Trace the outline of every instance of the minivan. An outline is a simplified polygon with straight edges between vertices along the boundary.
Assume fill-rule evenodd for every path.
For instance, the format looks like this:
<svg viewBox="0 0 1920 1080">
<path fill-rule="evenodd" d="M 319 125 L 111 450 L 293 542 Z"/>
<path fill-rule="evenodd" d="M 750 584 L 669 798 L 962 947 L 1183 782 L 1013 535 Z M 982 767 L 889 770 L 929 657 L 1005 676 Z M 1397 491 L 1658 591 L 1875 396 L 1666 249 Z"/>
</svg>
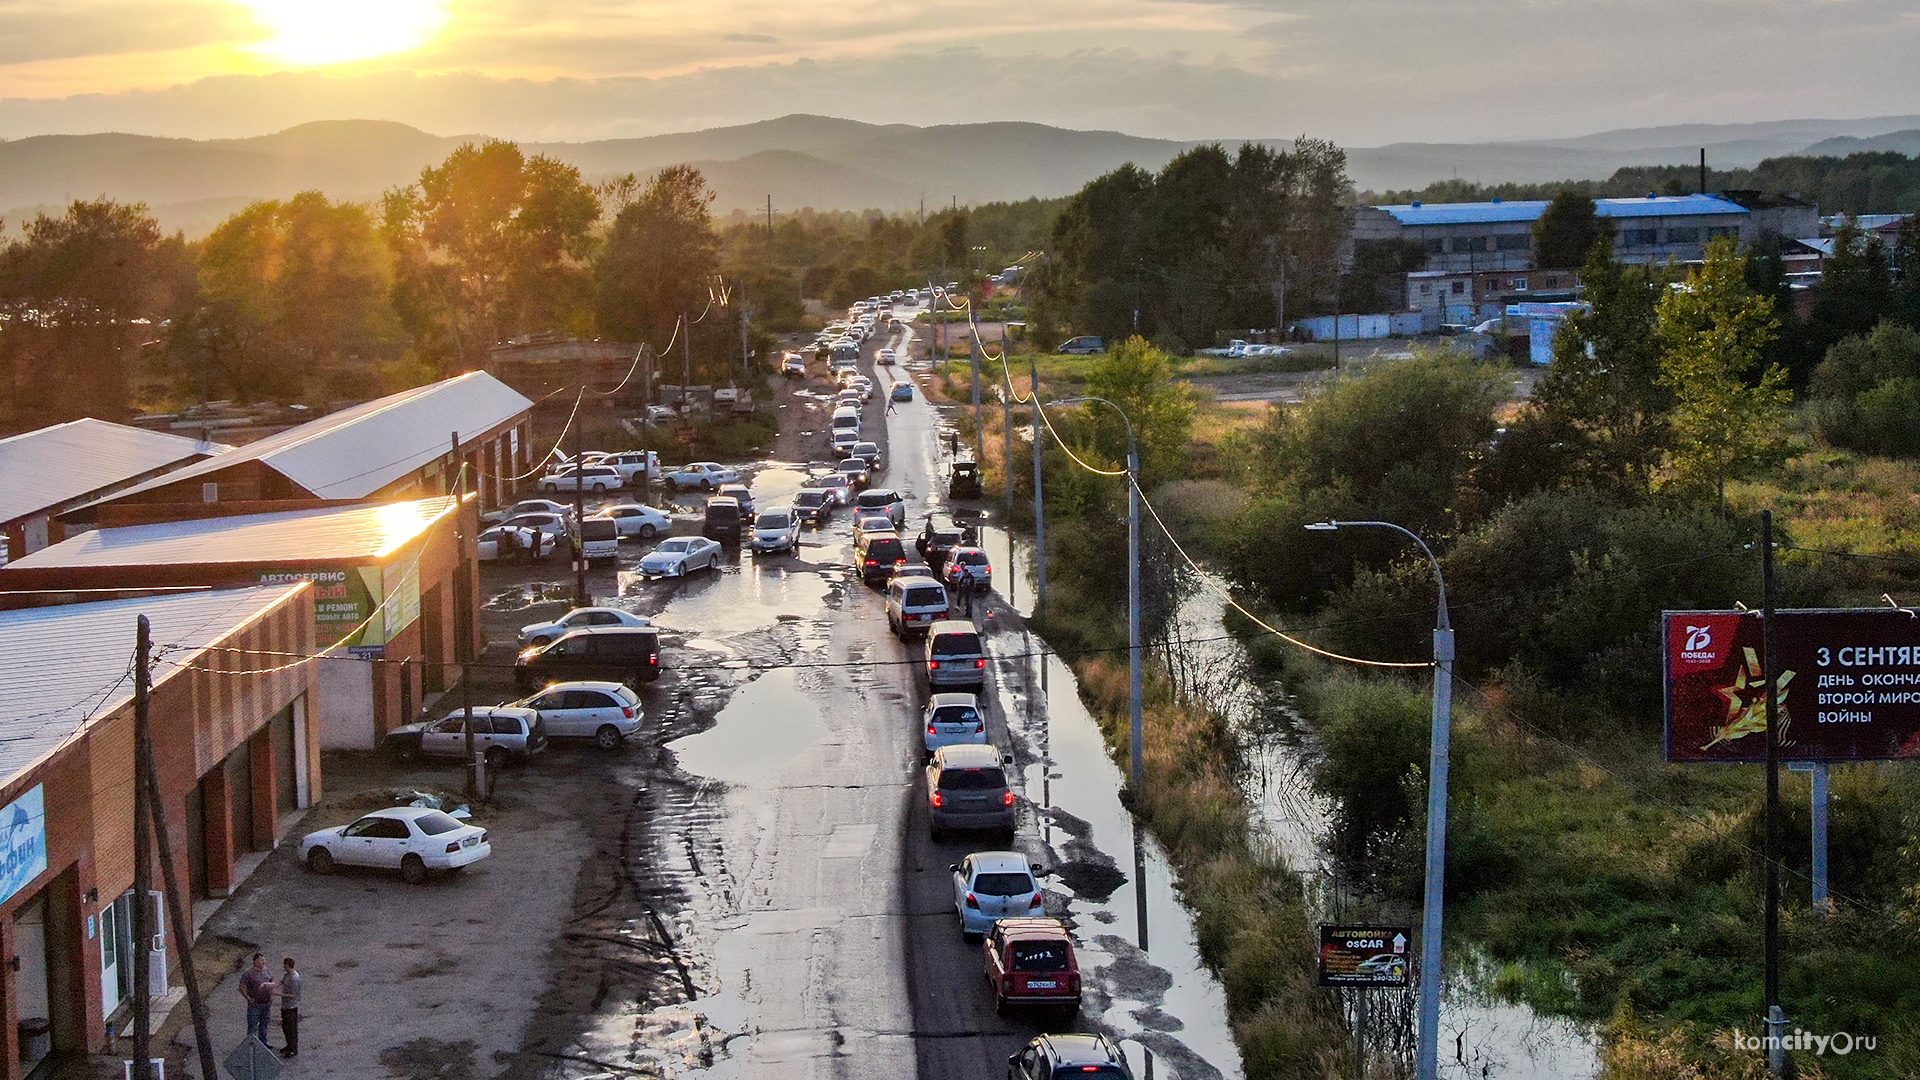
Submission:
<svg viewBox="0 0 1920 1080">
<path fill-rule="evenodd" d="M 744 516 L 738 501 L 732 497 L 718 496 L 707 500 L 701 532 L 703 536 L 730 545 L 737 545 L 741 540 Z"/>
<path fill-rule="evenodd" d="M 928 628 L 947 618 L 950 610 L 948 592 L 938 581 L 929 576 L 896 574 L 889 584 L 886 608 L 889 629 L 902 641 L 925 634 Z"/>
<path fill-rule="evenodd" d="M 523 693 L 553 681 L 604 679 L 630 683 L 653 681 L 658 678 L 660 659 L 658 630 L 648 627 L 602 626 L 573 630 L 544 646 L 526 648 L 515 661 L 515 682 Z"/>
<path fill-rule="evenodd" d="M 1015 798 L 1008 785 L 1001 755 L 992 745 L 949 745 L 936 750 L 926 769 L 931 834 L 937 842 L 949 830 L 993 830 L 1012 835 L 1015 825 Z"/>
<path fill-rule="evenodd" d="M 870 488 L 856 495 L 854 503 L 857 515 L 863 513 L 879 513 L 887 515 L 897 528 L 904 526 L 905 502 L 897 492 L 884 488 Z"/>
<path fill-rule="evenodd" d="M 835 434 L 844 431 L 852 431 L 856 436 L 855 442 L 860 441 L 856 438 L 860 430 L 861 422 L 860 413 L 858 409 L 851 406 L 841 406 L 835 410 L 831 420 L 831 432 Z"/>
<path fill-rule="evenodd" d="M 987 661 L 982 640 L 975 623 L 962 619 L 949 619 L 933 623 L 928 629 L 925 653 L 929 685 L 937 690 L 951 687 L 979 692 L 985 685 Z"/>
<path fill-rule="evenodd" d="M 891 579 L 896 567 L 905 562 L 905 548 L 897 534 L 890 532 L 863 533 L 856 547 L 855 558 L 857 568 L 864 583 L 871 585 Z"/>
<path fill-rule="evenodd" d="M 589 563 L 605 560 L 617 559 L 619 552 L 619 538 L 618 523 L 610 518 L 588 517 L 580 523 L 580 532 L 583 558 Z"/>
</svg>

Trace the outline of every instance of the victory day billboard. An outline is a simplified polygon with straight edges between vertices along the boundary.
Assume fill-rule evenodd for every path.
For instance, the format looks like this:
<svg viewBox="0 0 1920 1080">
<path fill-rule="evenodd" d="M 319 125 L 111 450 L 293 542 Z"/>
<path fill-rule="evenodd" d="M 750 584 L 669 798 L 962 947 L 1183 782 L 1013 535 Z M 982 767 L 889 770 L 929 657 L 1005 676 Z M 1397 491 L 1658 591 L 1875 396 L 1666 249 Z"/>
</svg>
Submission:
<svg viewBox="0 0 1920 1080">
<path fill-rule="evenodd" d="M 1781 759 L 1789 761 L 1855 761 L 1920 757 L 1920 618 L 1895 608 L 1849 610 L 1791 610 L 1775 612 Z M 1666 758 L 1675 762 L 1757 762 L 1766 760 L 1765 681 L 1762 618 L 1758 611 L 1665 612 L 1663 661 L 1666 692 Z"/>
</svg>

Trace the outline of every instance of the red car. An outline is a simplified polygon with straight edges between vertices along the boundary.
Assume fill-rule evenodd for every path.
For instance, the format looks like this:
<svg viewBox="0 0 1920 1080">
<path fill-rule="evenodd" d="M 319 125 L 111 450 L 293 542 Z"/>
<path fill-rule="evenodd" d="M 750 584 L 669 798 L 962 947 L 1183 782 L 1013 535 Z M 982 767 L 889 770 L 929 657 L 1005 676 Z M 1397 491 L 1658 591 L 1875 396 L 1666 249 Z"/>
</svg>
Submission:
<svg viewBox="0 0 1920 1080">
<path fill-rule="evenodd" d="M 994 992 L 997 1011 L 1003 1015 L 1011 1005 L 1028 1005 L 1061 1008 L 1069 1022 L 1077 1013 L 1081 999 L 1081 982 L 1074 946 L 1063 922 L 1052 918 L 1005 918 L 997 921 L 982 943 L 985 977 Z"/>
</svg>

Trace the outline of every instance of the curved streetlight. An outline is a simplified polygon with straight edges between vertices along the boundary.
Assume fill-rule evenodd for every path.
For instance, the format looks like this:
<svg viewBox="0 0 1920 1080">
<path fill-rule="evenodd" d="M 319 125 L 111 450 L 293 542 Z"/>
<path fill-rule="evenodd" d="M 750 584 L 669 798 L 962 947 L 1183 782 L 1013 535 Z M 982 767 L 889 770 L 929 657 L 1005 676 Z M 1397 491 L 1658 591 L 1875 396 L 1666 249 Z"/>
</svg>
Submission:
<svg viewBox="0 0 1920 1080">
<path fill-rule="evenodd" d="M 1140 532 L 1137 444 L 1130 416 L 1114 402 L 1098 396 L 1079 396 L 1046 403 L 1042 405 L 1104 404 L 1120 415 L 1127 430 L 1128 525 L 1128 612 L 1130 703 L 1130 726 L 1129 745 L 1130 781 L 1137 793 L 1144 793 L 1144 752 L 1141 661 Z"/>
<path fill-rule="evenodd" d="M 1438 607 L 1433 639 L 1434 683 L 1428 795 L 1417 1060 L 1417 1080 L 1437 1080 L 1439 1010 L 1442 981 L 1442 945 L 1450 730 L 1451 677 L 1455 652 L 1441 565 L 1427 544 L 1415 533 L 1397 524 L 1379 521 L 1331 521 L 1305 525 L 1308 531 L 1333 531 L 1354 526 L 1391 529 L 1412 540 L 1428 558 L 1438 583 Z"/>
</svg>

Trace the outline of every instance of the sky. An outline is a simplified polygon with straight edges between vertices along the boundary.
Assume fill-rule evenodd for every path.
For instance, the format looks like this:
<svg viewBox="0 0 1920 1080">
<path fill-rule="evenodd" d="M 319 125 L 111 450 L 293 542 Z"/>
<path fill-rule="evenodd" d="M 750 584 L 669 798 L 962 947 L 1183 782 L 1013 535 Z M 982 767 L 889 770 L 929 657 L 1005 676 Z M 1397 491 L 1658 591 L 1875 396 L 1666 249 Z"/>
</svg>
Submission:
<svg viewBox="0 0 1920 1080">
<path fill-rule="evenodd" d="M 110 130 L 196 138 L 253 136 L 314 119 L 391 118 L 440 134 L 483 133 L 528 140 L 577 140 L 685 131 L 809 111 L 871 122 L 944 123 L 1010 119 L 1177 139 L 1318 135 L 1349 145 L 1565 137 L 1622 127 L 1920 113 L 1920 4 L 1912 0 L 696 0 L 0 0 L 0 137 Z"/>
</svg>

